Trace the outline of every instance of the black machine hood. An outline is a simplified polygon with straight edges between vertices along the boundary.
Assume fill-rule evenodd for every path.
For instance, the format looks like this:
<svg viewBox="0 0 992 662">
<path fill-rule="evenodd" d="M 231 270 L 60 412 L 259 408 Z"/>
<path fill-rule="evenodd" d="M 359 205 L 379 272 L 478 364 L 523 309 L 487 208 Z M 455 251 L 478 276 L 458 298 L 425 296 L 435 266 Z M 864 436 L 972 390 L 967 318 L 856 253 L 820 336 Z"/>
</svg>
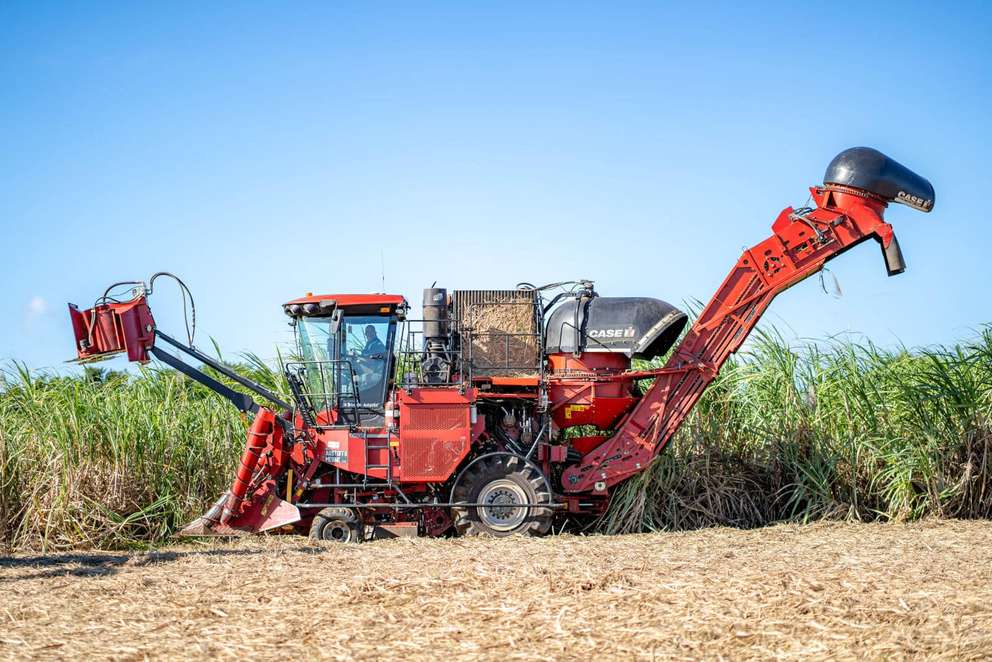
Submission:
<svg viewBox="0 0 992 662">
<path fill-rule="evenodd" d="M 887 201 L 895 201 L 925 212 L 931 212 L 935 201 L 934 189 L 929 181 L 877 150 L 866 147 L 855 147 L 843 151 L 834 158 L 828 166 L 824 176 L 824 183 L 828 188 L 834 185 L 853 188 L 873 194 Z"/>
<path fill-rule="evenodd" d="M 547 321 L 546 340 L 546 353 L 609 352 L 621 353 L 633 358 L 651 359 L 662 355 L 670 349 L 687 323 L 687 315 L 673 306 L 659 299 L 627 297 L 597 297 L 580 297 L 564 303 L 554 309 Z"/>
</svg>

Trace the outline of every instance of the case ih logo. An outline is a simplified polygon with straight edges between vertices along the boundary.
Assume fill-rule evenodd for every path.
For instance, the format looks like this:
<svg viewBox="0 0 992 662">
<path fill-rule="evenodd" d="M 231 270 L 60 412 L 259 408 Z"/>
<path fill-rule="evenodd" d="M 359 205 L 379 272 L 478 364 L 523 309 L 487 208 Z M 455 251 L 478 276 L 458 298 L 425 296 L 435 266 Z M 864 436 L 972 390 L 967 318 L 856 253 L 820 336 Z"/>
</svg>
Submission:
<svg viewBox="0 0 992 662">
<path fill-rule="evenodd" d="M 611 339 L 616 338 L 620 339 L 625 338 L 633 338 L 635 335 L 635 330 L 632 326 L 625 328 L 599 329 L 593 329 L 588 331 L 589 337 L 602 339 L 603 338 Z"/>
<path fill-rule="evenodd" d="M 933 201 L 929 200 L 900 191 L 899 191 L 897 195 L 898 200 L 903 203 L 920 210 L 927 211 L 931 208 Z"/>
</svg>

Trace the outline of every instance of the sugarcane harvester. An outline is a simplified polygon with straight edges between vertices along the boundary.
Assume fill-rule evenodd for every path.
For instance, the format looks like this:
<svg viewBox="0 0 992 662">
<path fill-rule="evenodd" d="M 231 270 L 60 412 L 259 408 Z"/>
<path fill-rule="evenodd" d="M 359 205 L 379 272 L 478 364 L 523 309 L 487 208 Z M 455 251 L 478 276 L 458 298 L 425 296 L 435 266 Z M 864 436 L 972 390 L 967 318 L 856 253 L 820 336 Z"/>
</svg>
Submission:
<svg viewBox="0 0 992 662">
<path fill-rule="evenodd" d="M 929 213 L 935 201 L 931 183 L 874 149 L 854 147 L 839 154 L 828 166 L 822 186 L 810 187 L 812 206 L 784 209 L 773 222 L 771 236 L 745 251 L 680 342 L 672 349 L 687 324 L 686 314 L 658 299 L 600 297 L 588 280 L 537 287 L 524 283 L 511 290 L 424 290 L 422 320 L 411 319 L 406 297 L 386 294 L 306 295 L 282 306 L 296 332 L 296 355 L 284 365 L 287 397 L 254 383 L 223 364 L 157 329 L 147 302 L 159 273 L 146 283 L 134 283 L 128 300 L 106 294 L 87 311 L 70 305 L 79 361 L 95 360 L 124 352 L 131 361 L 145 362 L 154 357 L 216 391 L 253 418 L 233 484 L 207 513 L 182 530 L 185 535 L 226 535 L 273 530 L 304 532 L 317 539 L 348 541 L 407 535 L 542 535 L 557 521 L 600 515 L 618 484 L 646 469 L 663 450 L 730 355 L 739 349 L 775 296 L 823 268 L 826 262 L 868 239 L 879 242 L 889 276 L 906 268 L 895 236 L 883 213 L 892 201 Z M 663 367 L 635 369 L 633 359 L 655 359 L 670 354 Z M 186 362 L 165 348 L 183 353 L 211 370 Z"/>
</svg>

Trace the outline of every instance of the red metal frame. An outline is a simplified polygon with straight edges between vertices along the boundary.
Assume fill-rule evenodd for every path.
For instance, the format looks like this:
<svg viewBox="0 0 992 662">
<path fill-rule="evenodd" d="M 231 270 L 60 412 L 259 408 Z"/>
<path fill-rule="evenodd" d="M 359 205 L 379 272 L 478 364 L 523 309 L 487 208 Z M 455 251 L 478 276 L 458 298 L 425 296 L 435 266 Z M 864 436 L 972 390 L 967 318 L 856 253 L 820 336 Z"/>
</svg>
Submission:
<svg viewBox="0 0 992 662">
<path fill-rule="evenodd" d="M 155 323 L 145 296 L 141 295 L 130 301 L 122 303 L 105 303 L 83 311 L 73 304 L 68 305 L 76 343 L 77 361 L 83 362 L 101 360 L 125 351 L 129 361 L 144 363 L 149 362 L 148 351 L 155 343 Z"/>
<path fill-rule="evenodd" d="M 886 249 L 894 238 L 892 227 L 882 220 L 886 202 L 863 194 L 812 187 L 811 192 L 818 208 L 800 216 L 790 207 L 782 211 L 772 226 L 772 236 L 744 252 L 663 369 L 652 372 L 658 375 L 653 385 L 618 427 L 616 434 L 585 455 L 578 465 L 568 468 L 563 475 L 564 490 L 568 493 L 588 492 L 605 494 L 610 487 L 643 470 L 664 448 L 729 356 L 739 348 L 775 296 L 822 269 L 826 262 L 867 239 L 875 237 Z"/>
</svg>

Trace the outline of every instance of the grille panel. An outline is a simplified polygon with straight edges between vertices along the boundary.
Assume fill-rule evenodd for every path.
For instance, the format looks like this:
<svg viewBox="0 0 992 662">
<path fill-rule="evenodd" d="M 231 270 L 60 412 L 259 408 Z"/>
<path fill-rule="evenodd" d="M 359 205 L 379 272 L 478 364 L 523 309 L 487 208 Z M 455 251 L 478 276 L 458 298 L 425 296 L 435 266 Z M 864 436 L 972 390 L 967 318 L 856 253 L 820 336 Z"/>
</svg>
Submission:
<svg viewBox="0 0 992 662">
<path fill-rule="evenodd" d="M 450 474 L 467 452 L 468 440 L 467 435 L 449 439 L 441 439 L 431 436 L 415 435 L 403 438 L 401 448 L 402 448 L 401 463 L 404 480 L 423 480 L 428 481 L 445 480 Z"/>
<path fill-rule="evenodd" d="M 453 314 L 461 337 L 463 359 L 469 363 L 473 376 L 514 376 L 535 375 L 540 372 L 541 346 L 538 325 L 538 303 L 537 292 L 532 290 L 457 290 L 452 293 Z"/>
<path fill-rule="evenodd" d="M 429 408 L 425 407 L 410 407 L 409 412 L 409 420 L 405 427 L 410 430 L 426 431 L 456 430 L 466 427 L 466 409 L 464 405 L 456 404 L 445 405 L 437 404 Z"/>
</svg>

